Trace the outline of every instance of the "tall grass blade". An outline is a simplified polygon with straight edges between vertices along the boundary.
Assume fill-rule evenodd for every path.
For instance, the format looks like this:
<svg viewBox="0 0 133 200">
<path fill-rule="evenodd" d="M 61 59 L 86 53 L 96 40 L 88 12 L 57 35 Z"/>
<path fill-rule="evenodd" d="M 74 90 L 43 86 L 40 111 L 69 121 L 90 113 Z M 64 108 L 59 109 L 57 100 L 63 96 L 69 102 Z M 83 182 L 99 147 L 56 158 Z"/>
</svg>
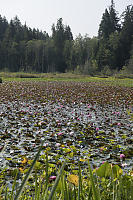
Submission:
<svg viewBox="0 0 133 200">
<path fill-rule="evenodd" d="M 45 200 L 47 199 L 48 192 L 48 188 L 47 186 L 46 190 L 43 191 L 42 199 Z"/>
<path fill-rule="evenodd" d="M 65 199 L 65 191 L 64 178 L 64 169 L 61 176 L 61 189 L 62 199 Z"/>
<path fill-rule="evenodd" d="M 48 185 L 48 152 L 46 150 L 46 189 Z"/>
<path fill-rule="evenodd" d="M 5 195 L 5 200 L 9 199 L 8 198 L 8 195 L 7 188 L 6 186 Z"/>
<path fill-rule="evenodd" d="M 2 185 L 0 189 L 0 197 L 1 199 L 1 195 L 4 188 L 4 185 Z"/>
<path fill-rule="evenodd" d="M 76 189 L 74 184 L 74 200 L 76 200 Z"/>
<path fill-rule="evenodd" d="M 64 185 L 65 191 L 65 195 L 64 199 L 67 200 L 69 200 L 68 188 L 65 176 L 64 178 Z"/>
<path fill-rule="evenodd" d="M 16 184 L 17 177 L 18 173 L 18 171 L 17 171 L 14 182 L 13 182 L 11 194 L 10 199 L 13 200 L 13 196 Z"/>
<path fill-rule="evenodd" d="M 6 148 L 8 144 L 8 142 L 6 142 L 3 148 L 0 152 L 0 155 L 1 157 Z"/>
<path fill-rule="evenodd" d="M 89 167 L 90 178 L 92 186 L 92 191 L 94 199 L 95 200 L 101 200 L 99 193 L 99 191 L 97 187 L 95 185 L 94 176 L 93 178 L 92 170 L 88 159 L 88 169 Z"/>
<path fill-rule="evenodd" d="M 131 199 L 133 199 L 133 180 L 131 183 Z"/>
<path fill-rule="evenodd" d="M 55 181 L 55 184 L 53 186 L 50 194 L 48 200 L 52 200 L 54 193 L 58 184 L 63 171 L 66 164 L 66 162 L 64 162 L 60 170 L 60 172 L 57 177 Z"/>
<path fill-rule="evenodd" d="M 38 188 L 37 183 L 37 174 L 35 174 L 35 200 L 37 199 L 37 192 Z"/>
<path fill-rule="evenodd" d="M 81 187 L 82 184 L 81 176 L 81 172 L 80 161 L 79 163 L 79 177 L 78 190 L 78 200 L 80 200 L 80 198 L 82 191 L 81 192 L 82 186 Z"/>
<path fill-rule="evenodd" d="M 27 181 L 29 177 L 36 162 L 39 157 L 40 153 L 42 149 L 43 143 L 44 145 L 44 140 L 43 140 L 41 145 L 33 161 L 31 166 L 28 171 L 20 187 L 16 194 L 15 198 L 13 199 L 15 200 L 19 199 L 20 196 L 22 192 Z"/>
</svg>

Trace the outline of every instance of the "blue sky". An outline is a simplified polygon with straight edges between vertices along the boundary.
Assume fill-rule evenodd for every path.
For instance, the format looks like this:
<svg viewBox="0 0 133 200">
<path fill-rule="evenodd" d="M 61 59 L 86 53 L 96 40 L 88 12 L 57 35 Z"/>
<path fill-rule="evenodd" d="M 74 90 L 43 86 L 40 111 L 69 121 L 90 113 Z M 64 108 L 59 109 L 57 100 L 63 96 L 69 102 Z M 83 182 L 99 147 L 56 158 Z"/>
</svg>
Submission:
<svg viewBox="0 0 133 200">
<path fill-rule="evenodd" d="M 57 19 L 62 18 L 63 18 L 63 23 L 70 26 L 74 37 L 78 35 L 80 33 L 83 35 L 87 34 L 91 37 L 96 36 L 98 31 L 100 20 L 101 22 L 102 14 L 104 13 L 105 9 L 109 7 L 111 3 L 111 0 L 21 0 L 23 1 L 15 0 L 0 0 L 0 13 L 3 17 L 4 15 L 8 21 L 13 18 L 17 15 L 23 25 L 26 21 L 28 27 L 35 28 L 39 28 L 39 30 L 45 31 L 51 34 L 51 28 L 52 24 L 57 22 Z M 125 9 L 127 5 L 133 4 L 133 0 L 115 0 L 115 7 L 119 14 L 121 14 Z"/>
</svg>

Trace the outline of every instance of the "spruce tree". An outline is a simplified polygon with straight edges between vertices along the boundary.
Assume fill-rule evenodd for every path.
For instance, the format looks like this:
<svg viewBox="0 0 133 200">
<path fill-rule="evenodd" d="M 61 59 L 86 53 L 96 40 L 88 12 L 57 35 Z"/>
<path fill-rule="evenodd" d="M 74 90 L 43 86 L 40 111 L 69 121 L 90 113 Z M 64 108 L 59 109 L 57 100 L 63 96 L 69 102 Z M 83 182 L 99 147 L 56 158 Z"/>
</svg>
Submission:
<svg viewBox="0 0 133 200">
<path fill-rule="evenodd" d="M 64 53 L 65 43 L 67 40 L 70 41 L 74 38 L 73 37 L 69 26 L 64 26 L 62 18 L 61 18 L 57 20 L 57 24 L 52 26 L 52 38 L 54 42 L 55 47 L 56 59 L 55 63 L 56 65 L 56 70 L 60 72 L 65 72 L 65 71 L 67 67 L 67 65 L 65 61 Z"/>
<path fill-rule="evenodd" d="M 117 11 L 115 9 L 115 5 L 113 0 L 111 0 L 111 6 L 109 8 L 110 22 L 110 27 L 111 33 L 114 32 L 119 32 L 120 30 L 120 26 L 119 22 L 120 20 L 117 15 Z"/>
<path fill-rule="evenodd" d="M 133 37 L 133 6 L 129 5 L 131 6 L 127 6 L 126 10 L 124 11 L 122 17 L 123 15 L 122 31 L 121 29 L 120 38 L 120 46 L 121 62 L 121 67 L 127 63 L 130 57 L 131 47 L 132 49 Z"/>
<path fill-rule="evenodd" d="M 101 22 L 99 26 L 99 29 L 98 34 L 99 38 L 103 38 L 104 39 L 108 38 L 111 33 L 112 29 L 111 31 L 111 26 L 110 15 L 107 9 L 105 9 L 105 13 L 103 14 Z"/>
<path fill-rule="evenodd" d="M 110 5 L 109 10 L 107 9 L 105 9 L 105 12 L 102 17 L 101 24 L 100 22 L 98 34 L 99 38 L 108 39 L 111 33 L 117 32 L 120 31 L 119 18 L 117 17 L 117 13 L 115 9 L 115 5 L 113 0 L 111 0 L 111 7 Z"/>
</svg>

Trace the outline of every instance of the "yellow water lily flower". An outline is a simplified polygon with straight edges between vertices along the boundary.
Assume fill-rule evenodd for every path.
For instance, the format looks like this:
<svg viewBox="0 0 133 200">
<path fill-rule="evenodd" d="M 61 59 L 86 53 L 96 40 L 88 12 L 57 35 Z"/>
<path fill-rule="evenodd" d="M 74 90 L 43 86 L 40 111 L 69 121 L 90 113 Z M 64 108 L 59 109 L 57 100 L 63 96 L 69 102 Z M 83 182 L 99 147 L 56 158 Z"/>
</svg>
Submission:
<svg viewBox="0 0 133 200">
<path fill-rule="evenodd" d="M 72 175 L 69 175 L 67 179 L 68 181 L 76 186 L 78 186 L 79 178 L 77 175 L 70 174 Z"/>
<path fill-rule="evenodd" d="M 28 160 L 25 156 L 24 158 L 21 162 L 23 165 L 27 163 L 28 161 Z"/>
</svg>

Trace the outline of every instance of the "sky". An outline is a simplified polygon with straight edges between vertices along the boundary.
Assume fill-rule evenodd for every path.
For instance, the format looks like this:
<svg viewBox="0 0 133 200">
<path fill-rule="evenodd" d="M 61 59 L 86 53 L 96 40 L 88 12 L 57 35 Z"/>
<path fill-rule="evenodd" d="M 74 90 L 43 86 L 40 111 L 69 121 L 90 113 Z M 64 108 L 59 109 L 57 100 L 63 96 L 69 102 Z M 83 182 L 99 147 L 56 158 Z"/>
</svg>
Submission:
<svg viewBox="0 0 133 200">
<path fill-rule="evenodd" d="M 61 18 L 63 19 L 63 24 L 71 26 L 70 27 L 74 37 L 79 36 L 79 32 L 82 35 L 88 34 L 89 37 L 97 36 L 99 25 L 101 21 L 102 16 L 106 8 L 110 8 L 111 0 L 21 0 L 23 1 L 17 0 L 0 0 L 0 14 L 3 18 L 5 16 L 8 22 L 12 19 L 17 15 L 23 25 L 26 21 L 27 26 L 33 28 L 38 28 L 39 30 L 46 31 L 51 36 L 51 28 L 53 23 L 56 24 L 58 19 Z M 115 8 L 119 15 L 124 11 L 127 6 L 133 4 L 133 0 L 114 0 L 115 4 Z"/>
</svg>

